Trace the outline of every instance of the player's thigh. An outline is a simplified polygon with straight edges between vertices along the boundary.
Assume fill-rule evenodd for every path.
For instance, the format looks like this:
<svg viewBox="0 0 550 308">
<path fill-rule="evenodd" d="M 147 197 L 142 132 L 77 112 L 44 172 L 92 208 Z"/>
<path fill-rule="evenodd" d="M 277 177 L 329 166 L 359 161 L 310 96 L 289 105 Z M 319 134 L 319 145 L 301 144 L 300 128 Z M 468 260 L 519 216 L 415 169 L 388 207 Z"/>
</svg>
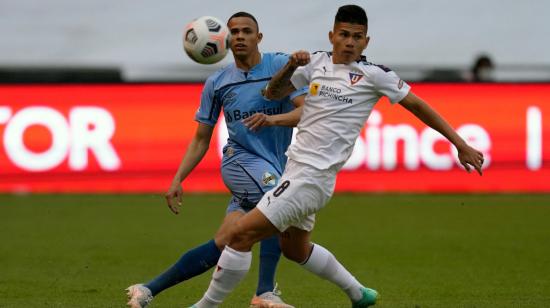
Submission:
<svg viewBox="0 0 550 308">
<path fill-rule="evenodd" d="M 216 233 L 214 239 L 217 247 L 221 249 L 229 244 L 232 232 L 232 228 L 234 228 L 237 221 L 244 215 L 244 211 L 233 211 L 228 213 L 224 218 L 221 225 Z"/>
<path fill-rule="evenodd" d="M 239 201 L 245 210 L 251 210 L 264 194 L 275 186 L 280 178 L 280 174 L 271 163 L 255 155 L 248 153 L 243 153 L 229 161 L 224 162 L 222 166 L 222 177 L 225 184 L 231 192 L 234 198 Z"/>
<path fill-rule="evenodd" d="M 266 193 L 256 207 L 282 232 L 287 230 L 290 226 L 309 231 L 313 229 L 315 222 L 315 213 L 321 209 L 325 204 L 327 200 L 327 196 L 311 178 L 296 176 L 286 172 L 281 179 L 281 183 L 274 189 Z"/>
<path fill-rule="evenodd" d="M 230 246 L 235 249 L 241 251 L 247 251 L 251 249 L 254 244 L 264 239 L 279 233 L 278 229 L 264 216 L 262 212 L 255 208 L 253 209 L 243 216 L 235 221 L 234 228 L 231 228 L 231 239 Z"/>
<path fill-rule="evenodd" d="M 281 249 L 285 257 L 296 262 L 301 263 L 305 261 L 309 256 L 311 252 L 312 247 L 311 240 L 311 232 L 294 227 L 290 227 L 280 235 L 280 243 Z"/>
</svg>

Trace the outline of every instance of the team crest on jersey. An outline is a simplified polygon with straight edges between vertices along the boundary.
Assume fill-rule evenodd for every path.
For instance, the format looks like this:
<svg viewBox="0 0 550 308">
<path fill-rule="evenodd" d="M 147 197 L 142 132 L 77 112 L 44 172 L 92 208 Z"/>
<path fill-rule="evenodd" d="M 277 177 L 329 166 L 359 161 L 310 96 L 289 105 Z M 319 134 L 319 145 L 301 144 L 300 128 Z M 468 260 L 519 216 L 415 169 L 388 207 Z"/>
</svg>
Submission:
<svg viewBox="0 0 550 308">
<path fill-rule="evenodd" d="M 314 96 L 318 95 L 318 92 L 320 85 L 319 83 L 311 83 L 309 91 L 310 95 Z"/>
<path fill-rule="evenodd" d="M 228 147 L 224 150 L 224 154 L 225 154 L 229 157 L 230 157 L 234 155 L 234 149 L 232 147 Z"/>
<path fill-rule="evenodd" d="M 402 89 L 404 82 L 401 78 L 398 82 L 398 89 Z"/>
<path fill-rule="evenodd" d="M 269 172 L 265 172 L 262 177 L 262 182 L 264 185 L 265 186 L 273 186 L 276 184 L 277 178 L 275 175 Z"/>
<path fill-rule="evenodd" d="M 351 84 L 352 85 L 353 85 L 360 81 L 362 79 L 363 75 L 354 73 L 349 72 L 351 73 L 349 73 Z"/>
</svg>

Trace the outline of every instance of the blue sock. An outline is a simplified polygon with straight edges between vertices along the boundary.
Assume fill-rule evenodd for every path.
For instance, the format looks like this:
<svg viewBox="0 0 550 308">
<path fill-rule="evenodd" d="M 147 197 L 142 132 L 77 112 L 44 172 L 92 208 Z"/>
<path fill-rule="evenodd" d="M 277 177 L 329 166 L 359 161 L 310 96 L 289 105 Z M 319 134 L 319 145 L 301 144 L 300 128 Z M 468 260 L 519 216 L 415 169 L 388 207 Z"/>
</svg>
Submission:
<svg viewBox="0 0 550 308">
<path fill-rule="evenodd" d="M 151 290 L 153 296 L 170 287 L 203 273 L 217 264 L 218 259 L 220 258 L 221 252 L 215 244 L 214 240 L 210 240 L 209 242 L 190 250 L 183 254 L 175 264 L 163 273 L 146 284 L 144 285 Z"/>
<path fill-rule="evenodd" d="M 281 252 L 278 236 L 276 234 L 275 236 L 265 239 L 261 241 L 260 254 L 260 260 L 259 277 L 256 295 L 259 295 L 263 293 L 273 291 L 274 287 L 274 283 L 275 273 L 278 262 L 280 258 Z"/>
</svg>

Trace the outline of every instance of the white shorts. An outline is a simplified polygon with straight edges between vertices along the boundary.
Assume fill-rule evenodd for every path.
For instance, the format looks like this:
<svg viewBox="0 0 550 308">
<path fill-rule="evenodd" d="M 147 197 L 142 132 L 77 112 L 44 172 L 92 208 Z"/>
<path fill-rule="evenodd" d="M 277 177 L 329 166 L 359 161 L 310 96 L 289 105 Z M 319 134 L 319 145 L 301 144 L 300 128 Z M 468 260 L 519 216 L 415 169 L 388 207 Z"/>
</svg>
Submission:
<svg viewBox="0 0 550 308">
<path fill-rule="evenodd" d="M 284 172 L 277 186 L 265 194 L 256 206 L 280 232 L 284 232 L 288 227 L 292 226 L 307 231 L 312 231 L 315 223 L 315 213 L 324 207 L 331 197 L 334 190 L 336 179 L 337 168 L 333 168 L 326 170 L 319 170 L 309 165 L 294 161 L 289 159 Z"/>
</svg>

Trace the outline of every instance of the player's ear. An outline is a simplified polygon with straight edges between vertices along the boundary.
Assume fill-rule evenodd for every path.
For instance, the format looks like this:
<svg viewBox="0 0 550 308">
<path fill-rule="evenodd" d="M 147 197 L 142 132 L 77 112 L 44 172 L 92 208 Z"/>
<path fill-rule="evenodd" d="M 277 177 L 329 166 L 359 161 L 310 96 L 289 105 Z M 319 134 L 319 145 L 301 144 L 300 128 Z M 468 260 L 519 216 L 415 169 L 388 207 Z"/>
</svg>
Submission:
<svg viewBox="0 0 550 308">
<path fill-rule="evenodd" d="M 258 36 L 258 43 L 261 42 L 261 41 L 263 37 L 263 33 L 259 32 L 257 38 Z"/>
<path fill-rule="evenodd" d="M 370 41 L 370 36 L 367 35 L 366 38 L 366 42 L 364 50 L 365 49 L 366 49 Z"/>
<path fill-rule="evenodd" d="M 332 41 L 333 37 L 333 31 L 329 31 L 328 35 L 330 43 L 333 44 L 333 39 Z"/>
</svg>

